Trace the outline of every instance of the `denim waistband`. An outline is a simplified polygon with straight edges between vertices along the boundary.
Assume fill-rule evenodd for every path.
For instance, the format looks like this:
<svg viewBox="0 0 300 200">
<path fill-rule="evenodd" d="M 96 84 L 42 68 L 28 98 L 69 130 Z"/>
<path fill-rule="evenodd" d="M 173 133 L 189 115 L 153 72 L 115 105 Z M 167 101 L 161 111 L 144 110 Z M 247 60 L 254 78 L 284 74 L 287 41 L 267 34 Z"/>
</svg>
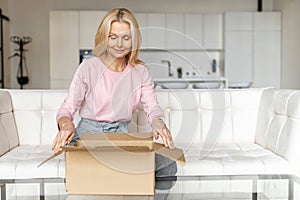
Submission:
<svg viewBox="0 0 300 200">
<path fill-rule="evenodd" d="M 88 122 L 86 123 L 90 124 L 94 126 L 101 127 L 110 127 L 125 126 L 129 126 L 127 125 L 131 122 L 129 121 L 118 121 L 112 122 L 98 121 L 86 118 L 83 118 L 79 121 L 84 122 Z"/>
<path fill-rule="evenodd" d="M 98 121 L 85 118 L 82 118 L 78 124 L 77 129 L 78 134 L 79 136 L 84 132 L 128 132 L 128 125 L 130 122 L 131 121 L 126 121 L 108 122 Z"/>
<path fill-rule="evenodd" d="M 93 133 L 98 133 L 117 132 L 128 132 L 128 125 L 130 122 L 131 121 L 126 121 L 108 122 L 98 121 L 85 118 L 81 118 L 76 128 L 76 134 L 71 143 L 72 144 L 77 141 L 82 134 L 86 132 Z"/>
</svg>

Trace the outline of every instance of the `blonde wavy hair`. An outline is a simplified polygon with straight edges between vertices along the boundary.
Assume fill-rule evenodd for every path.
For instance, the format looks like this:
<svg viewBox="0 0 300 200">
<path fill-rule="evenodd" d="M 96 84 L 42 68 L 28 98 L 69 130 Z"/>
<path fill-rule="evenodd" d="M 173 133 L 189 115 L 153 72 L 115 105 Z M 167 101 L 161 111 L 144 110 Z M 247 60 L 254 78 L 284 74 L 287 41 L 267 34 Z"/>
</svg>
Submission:
<svg viewBox="0 0 300 200">
<path fill-rule="evenodd" d="M 140 60 L 138 59 L 139 51 L 140 51 L 141 39 L 141 35 L 139 27 L 137 21 L 133 15 L 130 11 L 124 8 L 115 8 L 107 14 L 106 15 L 102 20 L 97 30 L 97 32 L 95 38 L 95 44 L 93 54 L 94 56 L 99 57 L 106 52 L 108 41 L 109 33 L 111 28 L 111 24 L 114 22 L 127 22 L 130 26 L 132 41 L 132 48 L 130 52 L 126 55 L 127 62 L 129 62 L 133 67 L 137 64 L 145 64 Z"/>
</svg>

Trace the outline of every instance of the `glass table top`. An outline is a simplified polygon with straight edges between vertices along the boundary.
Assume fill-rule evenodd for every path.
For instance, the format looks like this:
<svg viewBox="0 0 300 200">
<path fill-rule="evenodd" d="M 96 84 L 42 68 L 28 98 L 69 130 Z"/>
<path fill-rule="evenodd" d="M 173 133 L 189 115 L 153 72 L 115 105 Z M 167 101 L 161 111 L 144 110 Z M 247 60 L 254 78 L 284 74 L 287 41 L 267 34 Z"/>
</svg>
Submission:
<svg viewBox="0 0 300 200">
<path fill-rule="evenodd" d="M 1 200 L 10 199 L 29 199 L 72 199 L 76 200 L 89 199 L 140 199 L 168 199 L 172 200 L 187 199 L 197 199 L 214 200 L 218 199 L 231 200 L 262 199 L 260 200 L 277 199 L 275 200 L 291 199 L 300 200 L 300 178 L 293 175 L 210 175 L 205 176 L 180 176 L 157 178 L 155 183 L 157 188 L 161 188 L 155 190 L 155 195 L 145 196 L 118 196 L 96 195 L 79 195 L 67 194 L 65 190 L 65 179 L 61 178 L 49 179 L 18 179 L 0 180 L 1 192 Z"/>
</svg>

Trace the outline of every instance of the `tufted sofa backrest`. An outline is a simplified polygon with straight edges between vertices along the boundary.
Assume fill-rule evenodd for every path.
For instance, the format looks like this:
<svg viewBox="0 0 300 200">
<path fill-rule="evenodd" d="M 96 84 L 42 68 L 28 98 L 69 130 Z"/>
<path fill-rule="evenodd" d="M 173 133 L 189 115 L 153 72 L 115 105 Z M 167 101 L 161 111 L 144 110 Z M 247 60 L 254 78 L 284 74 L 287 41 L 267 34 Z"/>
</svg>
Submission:
<svg viewBox="0 0 300 200">
<path fill-rule="evenodd" d="M 295 90 L 283 90 L 269 89 L 263 91 L 259 114 L 258 117 L 258 123 L 256 131 L 256 143 L 266 148 L 275 153 L 280 155 L 284 158 L 291 162 L 296 166 L 300 167 L 300 161 L 299 156 L 295 152 L 300 152 L 300 92 Z"/>
<path fill-rule="evenodd" d="M 260 100 L 263 89 L 229 90 L 231 89 L 221 90 L 203 90 L 171 90 L 170 91 L 162 90 L 157 91 L 158 100 L 160 104 L 165 112 L 166 120 L 175 140 L 176 145 L 183 148 L 186 148 L 190 146 L 197 146 L 205 144 L 214 145 L 218 143 L 228 143 L 235 142 L 239 143 L 248 142 L 254 143 L 255 139 L 255 134 L 257 122 L 257 117 L 260 104 Z"/>
<path fill-rule="evenodd" d="M 229 143 L 233 142 L 238 143 L 251 142 L 263 146 L 300 166 L 298 158 L 295 158 L 291 152 L 299 152 L 300 130 L 300 95 L 299 91 L 267 89 L 256 89 L 234 90 L 227 89 L 223 90 L 157 90 L 157 97 L 160 104 L 165 113 L 166 122 L 172 133 L 177 147 L 187 148 L 192 145 L 198 147 L 204 144 Z M 0 155 L 19 144 L 51 144 L 57 132 L 56 122 L 55 118 L 57 110 L 67 95 L 67 91 L 51 90 L 0 90 Z M 132 121 L 129 126 L 129 131 L 134 132 L 142 132 L 151 131 L 150 127 L 147 123 L 145 114 L 141 105 L 133 114 Z M 75 115 L 75 121 L 79 122 L 79 116 Z"/>
<path fill-rule="evenodd" d="M 67 94 L 67 91 L 63 90 L 62 91 L 58 90 L 8 90 L 12 99 L 12 103 L 13 111 L 19 138 L 19 143 L 23 145 L 24 144 L 37 145 L 41 144 L 43 145 L 47 144 L 47 145 L 51 144 L 57 132 L 56 117 L 56 113 Z M 75 121 L 79 121 L 79 117 L 76 114 Z"/>
<path fill-rule="evenodd" d="M 246 90 L 157 90 L 157 97 L 160 105 L 164 111 L 167 124 L 171 131 L 175 140 L 176 145 L 185 148 L 191 145 L 224 143 L 229 142 L 255 142 L 255 137 L 258 111 L 261 104 L 260 100 L 263 89 L 248 89 Z M 67 95 L 67 91 L 51 90 L 6 90 L 10 95 L 12 102 L 12 107 L 20 144 L 51 144 L 57 132 L 57 127 L 55 118 L 57 110 Z M 129 126 L 129 131 L 134 132 L 143 132 L 152 131 L 146 120 L 146 115 L 141 105 L 133 114 L 132 121 Z M 79 115 L 75 116 L 75 122 L 79 122 Z"/>
</svg>

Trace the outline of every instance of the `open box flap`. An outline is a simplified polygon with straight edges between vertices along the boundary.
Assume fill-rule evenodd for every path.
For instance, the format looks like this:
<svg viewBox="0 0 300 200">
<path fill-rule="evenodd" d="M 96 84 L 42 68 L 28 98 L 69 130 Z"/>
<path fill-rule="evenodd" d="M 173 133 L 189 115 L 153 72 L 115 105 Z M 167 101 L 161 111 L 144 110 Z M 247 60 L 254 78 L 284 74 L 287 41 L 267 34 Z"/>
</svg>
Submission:
<svg viewBox="0 0 300 200">
<path fill-rule="evenodd" d="M 156 153 L 169 158 L 180 163 L 180 164 L 185 165 L 186 162 L 185 159 L 183 150 L 178 148 L 172 149 L 170 149 L 166 147 L 162 144 L 158 143 L 154 143 L 154 150 Z"/>
<path fill-rule="evenodd" d="M 101 151 L 110 150 L 108 151 L 115 150 L 120 150 L 120 149 L 128 151 L 138 151 L 142 152 L 149 151 L 154 151 L 159 154 L 169 158 L 182 164 L 185 164 L 184 152 L 180 149 L 176 148 L 173 150 L 165 147 L 161 144 L 153 142 L 153 133 L 101 133 L 97 134 L 93 133 L 84 133 L 80 138 L 75 144 L 70 146 L 68 145 L 62 147 L 64 151 L 79 151 L 94 150 Z M 38 165 L 39 167 L 50 160 L 64 152 L 62 151 L 54 154 Z"/>
<path fill-rule="evenodd" d="M 51 156 L 49 157 L 39 164 L 38 165 L 37 167 L 39 168 L 40 166 L 44 164 L 50 160 L 51 160 L 59 155 L 63 153 L 63 151 L 60 152 L 56 153 L 55 153 Z"/>
<path fill-rule="evenodd" d="M 93 133 L 85 133 L 79 138 L 80 145 L 76 145 L 79 146 L 83 146 L 89 149 L 93 149 L 107 147 L 146 147 L 151 150 L 153 149 L 153 134 L 151 133 L 101 133 L 97 134 Z M 66 146 L 65 149 L 66 150 L 73 148 L 75 148 L 71 146 Z"/>
</svg>

